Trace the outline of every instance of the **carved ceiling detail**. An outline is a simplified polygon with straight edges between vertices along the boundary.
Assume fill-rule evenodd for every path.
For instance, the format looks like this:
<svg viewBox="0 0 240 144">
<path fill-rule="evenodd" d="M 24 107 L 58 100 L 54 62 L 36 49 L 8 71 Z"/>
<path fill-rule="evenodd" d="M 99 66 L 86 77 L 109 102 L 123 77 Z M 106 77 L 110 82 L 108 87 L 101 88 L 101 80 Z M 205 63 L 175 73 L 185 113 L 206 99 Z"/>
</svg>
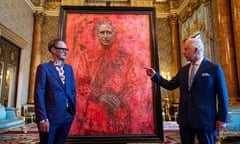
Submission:
<svg viewBox="0 0 240 144">
<path fill-rule="evenodd" d="M 122 6 L 141 7 L 155 7 L 156 9 L 157 14 L 160 13 L 170 13 L 171 8 L 172 9 L 176 9 L 179 7 L 180 7 L 184 0 L 76 0 L 78 1 L 74 0 L 30 0 L 34 6 L 35 6 L 35 10 L 33 11 L 36 11 L 36 6 L 39 10 L 39 6 L 43 8 L 46 15 L 51 15 L 49 16 L 55 15 L 56 17 L 59 13 L 59 9 L 61 5 L 70 6 L 70 5 L 73 6 Z M 164 16 L 167 17 L 167 16 L 168 15 Z"/>
<path fill-rule="evenodd" d="M 187 18 L 191 17 L 194 11 L 202 4 L 207 4 L 209 0 L 192 0 L 188 3 L 187 7 L 185 7 L 183 11 L 179 14 L 179 23 L 184 23 L 182 22 L 186 21 Z"/>
<path fill-rule="evenodd" d="M 142 7 L 155 7 L 157 16 L 158 17 L 168 18 L 171 15 L 176 13 L 179 17 L 179 23 L 180 23 L 184 22 L 187 18 L 191 16 L 195 9 L 197 9 L 200 4 L 205 4 L 210 0 L 76 0 L 31 0 L 31 1 L 35 7 L 41 7 L 44 9 L 44 13 L 48 16 L 58 16 L 59 14 L 59 10 L 61 6 L 121 6 Z"/>
</svg>

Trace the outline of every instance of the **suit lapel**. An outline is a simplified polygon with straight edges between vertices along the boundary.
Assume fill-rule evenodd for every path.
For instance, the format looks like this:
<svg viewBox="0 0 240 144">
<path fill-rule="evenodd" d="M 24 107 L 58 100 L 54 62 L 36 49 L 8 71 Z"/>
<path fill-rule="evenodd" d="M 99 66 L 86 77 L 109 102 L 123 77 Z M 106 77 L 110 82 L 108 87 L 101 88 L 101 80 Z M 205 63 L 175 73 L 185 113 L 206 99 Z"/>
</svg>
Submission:
<svg viewBox="0 0 240 144">
<path fill-rule="evenodd" d="M 50 72 L 57 81 L 63 86 L 64 86 L 60 78 L 58 71 L 57 72 L 56 68 L 52 62 L 49 62 L 48 64 L 48 68 Z"/>
<path fill-rule="evenodd" d="M 72 97 L 71 90 L 71 85 L 73 85 L 69 83 L 71 83 L 71 77 L 72 77 L 71 73 L 70 69 L 71 70 L 67 65 L 64 65 L 65 77 L 65 90 L 68 97 L 69 99 L 70 97 L 72 107 L 74 102 L 74 101 Z"/>
<path fill-rule="evenodd" d="M 64 65 L 65 79 L 65 85 L 67 86 L 70 80 L 69 79 L 70 75 L 69 70 L 66 65 Z"/>
</svg>

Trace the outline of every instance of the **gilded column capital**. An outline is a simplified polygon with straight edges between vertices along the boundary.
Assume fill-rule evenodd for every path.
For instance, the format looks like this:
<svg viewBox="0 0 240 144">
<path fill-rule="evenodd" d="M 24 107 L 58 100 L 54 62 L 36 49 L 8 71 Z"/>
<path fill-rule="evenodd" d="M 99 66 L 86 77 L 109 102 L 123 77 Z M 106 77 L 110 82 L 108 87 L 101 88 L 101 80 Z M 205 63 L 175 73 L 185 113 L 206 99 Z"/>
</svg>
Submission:
<svg viewBox="0 0 240 144">
<path fill-rule="evenodd" d="M 40 23 L 42 23 L 44 19 L 44 12 L 43 12 L 38 11 L 34 12 L 33 16 L 34 14 L 34 18 L 35 22 Z"/>
<path fill-rule="evenodd" d="M 174 25 L 178 23 L 178 20 L 179 16 L 175 13 L 170 15 L 169 15 L 168 19 L 171 25 Z"/>
</svg>

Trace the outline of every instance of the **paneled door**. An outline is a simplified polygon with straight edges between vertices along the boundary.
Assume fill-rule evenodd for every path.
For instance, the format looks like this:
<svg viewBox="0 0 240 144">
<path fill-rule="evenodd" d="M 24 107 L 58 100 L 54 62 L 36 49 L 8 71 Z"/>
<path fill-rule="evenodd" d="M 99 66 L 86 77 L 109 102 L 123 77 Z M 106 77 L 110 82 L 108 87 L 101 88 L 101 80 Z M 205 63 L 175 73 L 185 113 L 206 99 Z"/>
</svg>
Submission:
<svg viewBox="0 0 240 144">
<path fill-rule="evenodd" d="M 17 86 L 19 61 L 20 53 L 20 48 L 15 45 L 6 39 L 1 37 L 0 40 L 0 104 L 6 106 L 15 106 L 16 100 L 16 92 Z"/>
</svg>

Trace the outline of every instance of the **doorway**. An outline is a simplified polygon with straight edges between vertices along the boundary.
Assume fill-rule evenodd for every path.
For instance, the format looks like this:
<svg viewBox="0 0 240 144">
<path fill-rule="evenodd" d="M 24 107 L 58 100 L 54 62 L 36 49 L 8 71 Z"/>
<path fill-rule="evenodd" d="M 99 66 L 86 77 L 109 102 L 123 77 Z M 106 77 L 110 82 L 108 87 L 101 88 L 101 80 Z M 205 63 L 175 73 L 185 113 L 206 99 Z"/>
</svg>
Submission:
<svg viewBox="0 0 240 144">
<path fill-rule="evenodd" d="M 14 107 L 16 104 L 16 97 L 17 83 L 18 77 L 17 79 L 18 73 L 19 64 L 20 54 L 20 48 L 13 44 L 13 43 L 2 37 L 0 37 L 0 103 L 1 105 Z"/>
</svg>

